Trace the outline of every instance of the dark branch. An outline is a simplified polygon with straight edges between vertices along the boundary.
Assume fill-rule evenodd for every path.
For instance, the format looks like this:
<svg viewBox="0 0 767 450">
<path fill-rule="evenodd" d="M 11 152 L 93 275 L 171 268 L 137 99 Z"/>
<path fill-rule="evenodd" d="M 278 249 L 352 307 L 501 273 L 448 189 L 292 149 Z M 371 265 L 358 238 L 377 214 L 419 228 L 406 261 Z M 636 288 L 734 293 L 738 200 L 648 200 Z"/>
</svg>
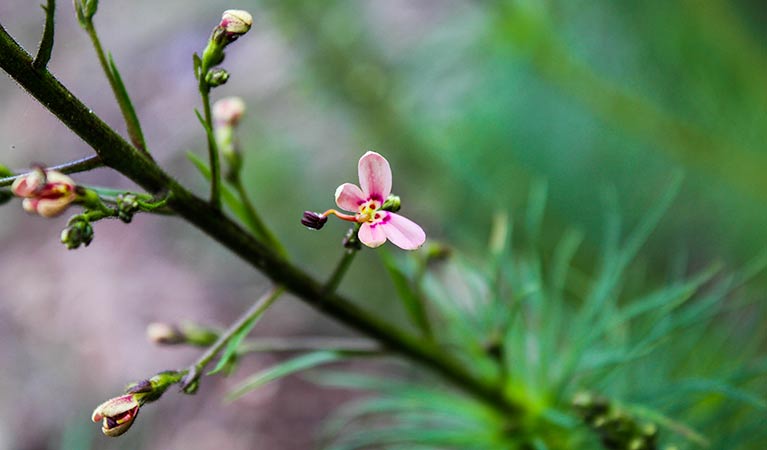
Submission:
<svg viewBox="0 0 767 450">
<path fill-rule="evenodd" d="M 495 381 L 481 378 L 474 374 L 462 363 L 451 358 L 434 345 L 403 332 L 375 314 L 369 313 L 342 296 L 324 289 L 323 285 L 276 254 L 207 202 L 191 193 L 168 175 L 144 153 L 132 146 L 94 114 L 47 71 L 33 71 L 31 64 L 31 58 L 0 25 L 0 66 L 27 91 L 97 152 L 104 164 L 120 172 L 151 193 L 166 192 L 171 194 L 168 206 L 189 222 L 203 231 L 312 307 L 380 342 L 383 346 L 433 370 L 461 389 L 503 412 L 511 419 L 521 413 L 521 408 L 515 401 L 503 395 Z"/>
</svg>

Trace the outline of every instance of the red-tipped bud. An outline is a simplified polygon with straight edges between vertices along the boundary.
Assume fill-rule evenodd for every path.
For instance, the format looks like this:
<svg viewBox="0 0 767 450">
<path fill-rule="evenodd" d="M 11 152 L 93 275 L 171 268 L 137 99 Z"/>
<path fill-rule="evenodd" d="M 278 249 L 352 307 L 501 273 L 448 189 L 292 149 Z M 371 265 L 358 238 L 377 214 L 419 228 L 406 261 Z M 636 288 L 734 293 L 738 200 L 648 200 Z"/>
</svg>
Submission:
<svg viewBox="0 0 767 450">
<path fill-rule="evenodd" d="M 97 422 L 102 422 L 102 432 L 106 435 L 112 437 L 120 436 L 130 428 L 139 412 L 140 404 L 137 400 L 134 394 L 127 394 L 106 401 L 97 407 L 92 414 L 92 421 Z"/>
<path fill-rule="evenodd" d="M 24 198 L 23 207 L 28 212 L 38 214 L 44 217 L 53 217 L 60 214 L 73 202 L 77 199 L 76 186 L 71 178 L 57 171 L 46 171 L 42 169 L 37 169 L 16 179 L 12 186 L 12 191 L 16 196 Z"/>
<path fill-rule="evenodd" d="M 219 27 L 223 29 L 227 36 L 229 42 L 236 40 L 240 36 L 248 32 L 252 25 L 253 20 L 251 14 L 243 10 L 226 10 L 223 14 Z"/>
</svg>

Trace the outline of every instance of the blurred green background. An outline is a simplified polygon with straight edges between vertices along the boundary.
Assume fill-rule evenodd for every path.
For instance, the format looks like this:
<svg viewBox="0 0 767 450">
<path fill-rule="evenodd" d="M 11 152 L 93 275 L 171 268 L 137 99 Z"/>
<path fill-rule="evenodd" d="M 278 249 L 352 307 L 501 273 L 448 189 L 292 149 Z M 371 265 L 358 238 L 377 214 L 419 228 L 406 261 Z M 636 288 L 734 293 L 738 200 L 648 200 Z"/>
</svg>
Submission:
<svg viewBox="0 0 767 450">
<path fill-rule="evenodd" d="M 302 211 L 329 209 L 336 185 L 356 179 L 356 161 L 368 149 L 389 157 L 394 173 L 394 191 L 403 198 L 403 214 L 421 223 L 431 239 L 449 242 L 470 255 L 483 254 L 493 213 L 506 210 L 514 217 L 524 203 L 532 180 L 546 180 L 549 200 L 542 244 L 552 246 L 565 227 L 582 228 L 587 239 L 583 260 L 600 245 L 607 206 L 615 201 L 626 224 L 634 224 L 682 172 L 683 189 L 643 253 L 650 278 L 664 279 L 670 262 L 685 256 L 693 268 L 717 259 L 734 266 L 752 257 L 767 245 L 767 4 L 752 0 L 648 0 L 640 1 L 572 0 L 208 1 L 102 1 L 95 21 L 105 47 L 112 52 L 140 116 L 150 149 L 163 166 L 202 194 L 206 186 L 183 155 L 188 149 L 204 156 L 204 138 L 192 110 L 200 105 L 191 66 L 191 53 L 200 51 L 224 8 L 251 10 L 255 19 L 252 31 L 229 48 L 225 64 L 232 78 L 212 96 L 242 95 L 249 109 L 242 127 L 247 186 L 263 215 L 301 264 L 320 277 L 330 272 L 345 227 L 333 222 L 320 233 L 306 232 L 298 223 Z M 104 438 L 87 421 L 91 406 L 120 391 L 121 384 L 191 360 L 194 351 L 158 350 L 143 341 L 143 329 L 149 321 L 187 318 L 226 325 L 263 289 L 263 280 L 232 256 L 178 220 L 140 216 L 133 224 L 99 223 L 91 248 L 68 253 L 55 241 L 66 218 L 49 221 L 26 216 L 14 202 L 0 213 L 0 423 L 0 448 L 72 448 L 206 448 L 226 438 L 230 448 L 305 448 L 313 442 L 312 431 L 343 394 L 323 393 L 300 381 L 289 381 L 235 405 L 223 406 L 217 399 L 229 381 L 212 381 L 198 399 L 165 400 L 139 418 L 134 431 L 119 444 Z M 18 170 L 36 161 L 52 165 L 89 154 L 88 148 L 7 78 L 0 85 L 0 162 Z M 59 2 L 56 45 L 50 67 L 62 82 L 121 133 L 125 129 L 86 35 L 77 26 L 70 2 Z M 373 252 L 364 252 L 342 290 L 389 314 L 402 314 L 391 306 L 390 287 Z M 256 332 L 265 334 L 344 333 L 340 328 L 289 300 Z M 35 1 L 7 0 L 0 4 L 0 23 L 31 52 L 39 39 L 43 16 Z M 89 183 L 131 188 L 129 181 L 103 169 L 76 178 Z M 188 428 L 206 426 L 212 441 L 190 439 Z M 378 294 L 356 296 L 363 283 Z M 752 288 L 764 288 L 763 277 Z"/>
</svg>

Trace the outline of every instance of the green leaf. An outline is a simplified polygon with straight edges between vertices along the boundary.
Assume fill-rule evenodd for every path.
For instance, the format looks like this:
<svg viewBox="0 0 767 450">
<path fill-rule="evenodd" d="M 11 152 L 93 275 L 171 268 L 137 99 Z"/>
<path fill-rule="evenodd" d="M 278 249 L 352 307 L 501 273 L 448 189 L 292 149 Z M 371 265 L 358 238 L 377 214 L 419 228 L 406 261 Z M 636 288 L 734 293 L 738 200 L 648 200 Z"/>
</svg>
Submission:
<svg viewBox="0 0 767 450">
<path fill-rule="evenodd" d="M 267 383 L 294 373 L 302 371 L 319 365 L 341 360 L 350 356 L 343 352 L 323 350 L 306 354 L 290 359 L 265 370 L 255 374 L 245 380 L 238 386 L 233 389 L 226 397 L 226 401 L 232 401 L 253 390 Z"/>
<path fill-rule="evenodd" d="M 528 236 L 533 243 L 537 243 L 541 230 L 548 192 L 548 183 L 543 179 L 537 179 L 532 185 L 529 192 L 527 211 L 525 219 L 525 226 Z"/>
<path fill-rule="evenodd" d="M 261 317 L 284 291 L 283 287 L 275 287 L 269 294 L 259 300 L 252 308 L 256 308 L 252 312 L 248 312 L 248 319 L 236 328 L 236 332 L 228 339 L 226 347 L 215 368 L 206 374 L 212 375 L 224 370 L 228 373 L 233 372 L 237 356 L 237 351 L 242 341 L 250 332 Z"/>
<path fill-rule="evenodd" d="M 228 186 L 222 184 L 222 199 L 225 205 L 231 210 L 234 215 L 244 223 L 248 223 L 248 219 L 247 212 L 244 206 L 237 196 L 231 190 Z M 192 152 L 187 152 L 186 156 L 198 170 L 205 179 L 210 182 L 211 174 L 208 164 Z"/>
<path fill-rule="evenodd" d="M 129 95 L 118 70 L 115 64 L 111 52 L 108 55 L 109 70 L 113 79 L 115 88 L 115 93 L 126 124 L 128 133 L 131 141 L 140 151 L 147 152 L 146 146 L 140 123 Z"/>
<path fill-rule="evenodd" d="M 14 197 L 12 193 L 8 190 L 2 189 L 0 189 L 0 205 L 2 205 L 8 202 Z"/>
<path fill-rule="evenodd" d="M 647 419 L 682 436 L 701 447 L 708 447 L 710 442 L 701 434 L 685 424 L 671 418 L 658 411 L 643 406 L 629 405 L 625 405 L 626 409 L 637 416 Z"/>
<path fill-rule="evenodd" d="M 222 372 L 227 374 L 231 374 L 237 359 L 237 350 L 239 346 L 244 339 L 252 330 L 256 323 L 255 317 L 238 334 L 237 332 L 227 343 L 227 345 L 222 355 L 219 359 L 216 366 L 205 374 L 209 376 Z"/>
<path fill-rule="evenodd" d="M 409 316 L 414 325 L 418 327 L 423 332 L 425 336 L 431 336 L 432 334 L 428 316 L 425 307 L 423 297 L 419 295 L 416 289 L 404 273 L 398 266 L 394 258 L 391 253 L 384 249 L 379 249 L 378 253 L 395 287 L 396 292 Z"/>
<path fill-rule="evenodd" d="M 12 171 L 4 165 L 0 164 L 0 178 L 4 178 L 11 177 L 15 175 L 13 171 Z"/>
<path fill-rule="evenodd" d="M 201 59 L 197 53 L 193 53 L 193 67 L 195 78 L 199 80 L 200 74 L 200 70 L 202 63 Z"/>
</svg>

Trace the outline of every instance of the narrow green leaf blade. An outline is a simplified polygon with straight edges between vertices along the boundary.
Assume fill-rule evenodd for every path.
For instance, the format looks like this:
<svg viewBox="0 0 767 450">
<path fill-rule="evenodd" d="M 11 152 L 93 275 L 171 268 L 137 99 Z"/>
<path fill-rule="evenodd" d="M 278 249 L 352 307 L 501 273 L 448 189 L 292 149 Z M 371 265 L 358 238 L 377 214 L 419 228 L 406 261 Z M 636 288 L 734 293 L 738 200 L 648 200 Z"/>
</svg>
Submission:
<svg viewBox="0 0 767 450">
<path fill-rule="evenodd" d="M 419 295 L 410 281 L 404 273 L 398 266 L 393 256 L 387 251 L 382 249 L 378 253 L 390 278 L 394 285 L 395 290 L 411 320 L 426 336 L 431 336 L 431 329 L 428 317 L 426 312 L 423 298 Z"/>
<path fill-rule="evenodd" d="M 226 396 L 226 401 L 232 401 L 253 390 L 267 383 L 294 373 L 302 371 L 320 365 L 344 359 L 349 356 L 342 352 L 332 351 L 319 351 L 302 355 L 292 359 L 285 361 L 270 368 L 255 374 L 244 381 Z"/>
<path fill-rule="evenodd" d="M 230 188 L 225 185 L 222 185 L 222 199 L 224 203 L 232 212 L 235 216 L 243 222 L 247 224 L 247 213 L 238 196 L 233 193 Z M 187 152 L 187 157 L 190 161 L 207 181 L 210 181 L 211 177 L 211 172 L 206 162 L 193 153 Z"/>
<path fill-rule="evenodd" d="M 144 152 L 148 152 L 138 117 L 126 88 L 110 52 L 108 56 L 109 66 L 115 86 L 115 93 L 126 124 L 128 133 L 132 143 L 140 150 Z"/>
</svg>

